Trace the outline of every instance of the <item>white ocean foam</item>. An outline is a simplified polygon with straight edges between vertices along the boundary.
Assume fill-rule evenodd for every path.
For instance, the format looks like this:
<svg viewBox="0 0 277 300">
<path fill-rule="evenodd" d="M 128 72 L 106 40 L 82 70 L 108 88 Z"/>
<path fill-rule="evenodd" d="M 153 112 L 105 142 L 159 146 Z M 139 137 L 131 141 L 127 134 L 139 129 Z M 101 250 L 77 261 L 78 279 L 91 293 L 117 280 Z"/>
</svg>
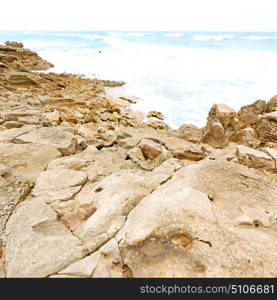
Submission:
<svg viewBox="0 0 277 300">
<path fill-rule="evenodd" d="M 209 40 L 222 41 L 226 39 L 231 39 L 235 37 L 236 36 L 229 34 L 225 34 L 227 35 L 197 35 L 193 37 L 194 40 L 199 41 L 207 41 Z"/>
<path fill-rule="evenodd" d="M 25 47 L 30 48 L 36 50 L 40 50 L 52 48 L 59 48 L 70 49 L 75 46 L 71 43 L 62 41 L 55 41 L 37 40 L 24 40 L 23 42 Z M 83 46 L 79 44 L 78 46 L 81 47 Z"/>
<path fill-rule="evenodd" d="M 86 48 L 75 48 L 75 43 L 67 48 L 66 56 L 63 48 L 53 49 L 46 40 L 48 48 L 39 54 L 55 64 L 54 71 L 63 72 L 81 73 L 87 76 L 115 80 L 123 80 L 127 82 L 126 93 L 141 98 L 134 107 L 145 112 L 152 110 L 160 110 L 166 117 L 166 121 L 174 128 L 188 122 L 200 126 L 205 124 L 209 109 L 215 102 L 221 102 L 237 109 L 241 106 L 253 102 L 257 99 L 267 99 L 276 93 L 276 85 L 274 71 L 277 67 L 277 52 L 228 50 L 217 50 L 198 48 L 179 47 L 172 45 L 152 45 L 126 41 L 114 36 L 107 36 L 104 40 L 109 46 L 99 53 L 95 50 Z"/>
<path fill-rule="evenodd" d="M 181 37 L 185 34 L 183 33 L 168 33 L 163 35 L 165 36 L 163 37 L 168 38 L 176 38 Z"/>
<path fill-rule="evenodd" d="M 134 37 L 143 37 L 149 35 L 149 33 L 128 33 L 125 35 L 129 36 Z"/>
<path fill-rule="evenodd" d="M 107 35 L 115 37 L 118 37 L 123 36 L 123 33 L 117 32 L 107 32 Z"/>
<path fill-rule="evenodd" d="M 70 37 L 85 38 L 91 40 L 96 40 L 103 39 L 107 36 L 96 34 L 80 33 L 51 33 L 50 35 L 54 36 L 63 37 Z"/>
<path fill-rule="evenodd" d="M 245 36 L 247 37 L 242 37 L 242 39 L 253 40 L 277 40 L 277 37 L 275 36 Z"/>
</svg>

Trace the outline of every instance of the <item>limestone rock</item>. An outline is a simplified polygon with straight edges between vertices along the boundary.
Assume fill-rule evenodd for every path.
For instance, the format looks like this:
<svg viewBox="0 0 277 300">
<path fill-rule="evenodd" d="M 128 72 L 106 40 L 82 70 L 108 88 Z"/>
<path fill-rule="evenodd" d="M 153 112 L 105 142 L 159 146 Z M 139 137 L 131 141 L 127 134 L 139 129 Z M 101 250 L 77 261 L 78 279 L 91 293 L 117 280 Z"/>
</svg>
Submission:
<svg viewBox="0 0 277 300">
<path fill-rule="evenodd" d="M 150 111 L 147 115 L 148 118 L 152 118 L 152 117 L 162 120 L 164 120 L 164 116 L 161 112 L 155 111 Z"/>
<path fill-rule="evenodd" d="M 56 147 L 63 155 L 70 155 L 75 153 L 76 149 L 77 142 L 75 137 L 71 133 L 65 132 L 59 128 L 54 128 L 42 127 L 31 131 L 16 138 L 16 141 L 20 143 L 26 143 L 45 144 Z"/>
<path fill-rule="evenodd" d="M 224 128 L 220 122 L 212 122 L 211 124 L 207 125 L 207 126 L 204 130 L 203 136 L 201 141 L 204 143 L 206 143 L 216 148 L 224 148 L 228 143 L 228 137 L 225 136 Z"/>
<path fill-rule="evenodd" d="M 243 123 L 245 127 L 246 126 L 251 126 L 255 124 L 258 121 L 259 115 L 264 113 L 266 109 L 266 102 L 263 100 L 257 100 L 257 101 L 251 104 L 241 107 L 241 108 L 238 113 L 238 115 L 239 121 Z"/>
<path fill-rule="evenodd" d="M 277 243 L 273 237 L 276 233 L 276 222 L 272 216 L 276 216 L 276 198 L 277 194 L 276 183 L 274 184 L 260 173 L 252 169 L 230 162 L 202 160 L 204 161 L 180 169 L 171 179 L 140 202 L 130 213 L 127 220 L 115 238 L 120 241 L 119 245 L 124 263 L 131 271 L 134 277 L 232 277 L 275 276 L 277 268 L 276 257 L 276 252 L 267 249 L 276 249 Z"/>
<path fill-rule="evenodd" d="M 199 143 L 201 139 L 202 135 L 202 129 L 199 128 L 194 125 L 188 124 L 183 124 L 179 129 L 175 131 L 176 136 L 178 137 L 194 143 Z"/>
<path fill-rule="evenodd" d="M 256 148 L 260 145 L 260 142 L 256 133 L 254 129 L 250 127 L 246 127 L 239 132 L 237 137 L 237 141 L 235 141 L 239 144 L 242 144 L 249 147 Z"/>
<path fill-rule="evenodd" d="M 262 142 L 277 142 L 277 112 L 272 112 L 262 115 L 262 116 L 257 124 L 256 128 L 256 132 L 259 138 Z"/>
<path fill-rule="evenodd" d="M 273 171 L 275 168 L 275 163 L 271 156 L 270 156 L 264 152 L 260 151 L 247 147 L 243 145 L 239 145 L 237 148 L 237 154 L 239 162 L 243 164 L 253 168 L 259 169 L 261 168 L 269 171 Z"/>
<path fill-rule="evenodd" d="M 180 149 L 176 149 L 172 151 L 173 157 L 181 159 L 187 159 L 191 160 L 198 161 L 206 157 L 207 155 L 203 149 L 201 145 L 192 144 L 190 143 L 186 143 L 188 144 L 183 147 L 185 148 Z"/>
<path fill-rule="evenodd" d="M 7 221 L 16 206 L 19 202 L 24 200 L 25 196 L 27 195 L 30 190 L 30 186 L 28 181 L 22 176 L 16 173 L 12 170 L 6 166 L 0 164 L 0 240 Z"/>
<path fill-rule="evenodd" d="M 203 135 L 201 141 L 208 144 L 216 148 L 222 148 L 229 144 L 227 143 L 236 139 L 236 136 L 240 126 L 238 121 L 236 111 L 226 105 L 222 104 L 214 104 L 209 113 L 208 120 L 207 124 L 203 130 Z"/>
<path fill-rule="evenodd" d="M 58 220 L 55 212 L 46 204 L 41 199 L 36 198 L 26 201 L 20 204 L 8 221 L 5 232 L 6 252 L 6 277 L 46 277 L 61 270 L 71 263 L 81 258 L 85 255 L 84 249 L 79 240 L 71 234 L 71 232 Z"/>
<path fill-rule="evenodd" d="M 12 168 L 22 175 L 27 177 L 31 182 L 35 181 L 40 172 L 44 171 L 50 161 L 56 158 L 61 156 L 61 154 L 55 147 L 46 145 L 32 144 L 24 144 L 2 143 L 0 141 L 0 164 L 4 164 Z"/>
<path fill-rule="evenodd" d="M 72 170 L 73 169 L 58 169 L 56 170 L 51 170 L 43 172 L 40 175 L 37 179 L 35 186 L 32 192 L 35 196 L 41 197 L 48 203 L 55 201 L 64 201 L 69 199 L 78 192 L 79 192 L 81 188 L 87 180 L 87 175 L 85 172 Z"/>
<path fill-rule="evenodd" d="M 136 137 L 126 137 L 128 138 L 120 139 L 118 141 L 118 145 L 123 148 L 128 149 L 129 149 L 133 148 L 139 144 L 140 140 L 140 138 Z"/>
<path fill-rule="evenodd" d="M 276 95 L 272 97 L 268 102 L 266 107 L 266 111 L 268 112 L 272 112 L 277 110 L 277 97 Z"/>
<path fill-rule="evenodd" d="M 214 104 L 211 109 L 209 113 L 209 119 L 214 121 L 216 120 L 220 122 L 223 126 L 225 128 L 231 123 L 233 119 L 236 115 L 236 111 L 232 108 L 224 104 L 220 104 L 222 103 L 218 104 Z"/>
<path fill-rule="evenodd" d="M 34 129 L 34 126 L 33 126 L 30 125 L 19 128 L 8 129 L 6 130 L 0 131 L 0 142 L 13 142 L 15 138 L 23 134 L 28 132 L 33 129 Z"/>
<path fill-rule="evenodd" d="M 128 153 L 128 154 L 132 161 L 136 163 L 139 167 L 145 170 L 152 170 L 156 167 L 158 166 L 168 157 L 166 151 L 160 144 L 148 139 L 142 139 L 136 148 L 131 149 Z"/>
<path fill-rule="evenodd" d="M 8 82 L 10 85 L 22 87 L 30 87 L 34 86 L 35 87 L 39 87 L 40 85 L 34 78 L 34 76 L 33 76 L 24 72 L 13 72 L 9 75 L 8 80 Z"/>
<path fill-rule="evenodd" d="M 152 172 L 147 176 L 129 170 L 118 173 L 115 173 L 98 182 L 91 191 L 89 195 L 89 198 L 95 208 L 95 212 L 84 222 L 79 227 L 75 232 L 76 235 L 83 240 L 90 251 L 92 251 L 102 245 L 116 233 L 123 225 L 129 212 L 138 204 L 141 199 L 152 191 L 160 184 L 169 179 L 180 166 L 174 159 L 173 161 L 165 162 L 158 168 Z"/>
</svg>

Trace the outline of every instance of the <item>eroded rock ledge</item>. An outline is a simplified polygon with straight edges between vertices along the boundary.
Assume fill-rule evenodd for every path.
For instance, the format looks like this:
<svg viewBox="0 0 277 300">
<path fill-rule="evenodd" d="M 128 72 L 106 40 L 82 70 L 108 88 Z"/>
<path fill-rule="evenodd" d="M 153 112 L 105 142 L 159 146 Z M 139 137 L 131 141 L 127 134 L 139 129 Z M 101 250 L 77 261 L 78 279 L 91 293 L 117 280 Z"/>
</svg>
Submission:
<svg viewBox="0 0 277 300">
<path fill-rule="evenodd" d="M 215 104 L 210 110 L 206 126 L 202 129 L 186 123 L 177 130 L 172 130 L 163 121 L 163 115 L 155 110 L 146 116 L 129 108 L 133 100 L 122 97 L 111 99 L 105 92 L 105 87 L 116 87 L 125 83 L 105 80 L 89 79 L 70 74 L 39 73 L 53 66 L 33 52 L 24 48 L 22 43 L 8 42 L 0 47 L 0 277 L 224 277 L 277 277 L 277 164 L 277 95 L 268 101 L 260 100 L 243 107 L 237 112 L 223 104 Z"/>
</svg>

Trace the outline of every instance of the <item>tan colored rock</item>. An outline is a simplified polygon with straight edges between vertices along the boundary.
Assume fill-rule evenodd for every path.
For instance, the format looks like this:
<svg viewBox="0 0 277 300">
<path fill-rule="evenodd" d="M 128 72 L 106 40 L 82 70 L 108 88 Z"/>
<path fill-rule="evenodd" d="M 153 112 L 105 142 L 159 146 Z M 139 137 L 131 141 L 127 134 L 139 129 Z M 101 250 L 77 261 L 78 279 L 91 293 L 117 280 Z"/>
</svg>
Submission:
<svg viewBox="0 0 277 300">
<path fill-rule="evenodd" d="M 46 169 L 48 163 L 52 160 L 56 158 L 61 156 L 61 154 L 55 147 L 46 145 L 30 144 L 24 144 L 2 143 L 0 141 L 0 164 L 4 164 L 12 168 L 22 175 L 26 177 L 31 181 L 35 181 L 39 174 Z"/>
<path fill-rule="evenodd" d="M 174 157 L 180 159 L 187 159 L 191 160 L 198 161 L 206 157 L 207 155 L 207 154 L 203 149 L 201 145 L 191 144 L 193 143 L 186 143 L 188 144 L 183 147 L 185 148 L 180 149 L 176 149 L 172 151 L 173 158 Z"/>
<path fill-rule="evenodd" d="M 256 128 L 255 130 L 259 138 L 262 142 L 277 142 L 277 111 L 273 112 L 262 115 L 262 116 L 257 124 Z"/>
<path fill-rule="evenodd" d="M 239 133 L 237 137 L 237 141 L 235 141 L 239 144 L 241 144 L 249 147 L 256 148 L 260 145 L 260 141 L 259 141 L 258 137 L 253 128 L 249 127 L 242 129 Z"/>
<path fill-rule="evenodd" d="M 59 272 L 59 275 L 68 276 L 81 277 L 81 278 L 85 277 L 87 278 L 91 277 L 98 278 L 107 278 L 124 277 L 124 269 L 123 264 L 117 242 L 115 239 L 112 239 L 108 242 L 97 251 L 77 262 L 72 264 L 63 270 Z"/>
<path fill-rule="evenodd" d="M 268 102 L 266 107 L 266 111 L 268 112 L 272 112 L 277 110 L 277 97 L 276 95 L 272 97 Z"/>
<path fill-rule="evenodd" d="M 15 138 L 25 133 L 26 133 L 35 128 L 34 126 L 33 126 L 30 125 L 19 128 L 16 128 L 0 131 L 0 142 L 13 142 Z"/>
<path fill-rule="evenodd" d="M 236 111 L 226 105 L 222 104 L 214 104 L 209 113 L 207 125 L 204 127 L 201 142 L 206 143 L 216 148 L 222 148 L 228 145 L 229 141 L 235 140 L 240 127 L 239 120 L 238 122 Z"/>
<path fill-rule="evenodd" d="M 61 129 L 57 127 L 57 128 L 42 127 L 42 128 L 35 129 L 31 131 L 16 138 L 16 141 L 20 143 L 24 143 L 45 144 L 56 147 L 63 155 L 70 155 L 75 153 L 76 149 L 77 142 L 75 137 L 71 133 L 65 132 Z"/>
<path fill-rule="evenodd" d="M 2 114 L 2 116 L 3 120 L 8 121 L 15 121 L 19 120 L 20 122 L 19 118 L 24 117 L 28 117 L 35 116 L 41 113 L 39 112 L 41 111 L 34 109 L 30 109 L 22 107 L 8 111 L 4 111 Z"/>
<path fill-rule="evenodd" d="M 156 143 L 153 141 L 145 139 L 144 139 L 139 143 L 138 147 L 141 149 L 142 153 L 146 160 L 152 160 L 156 158 L 161 155 L 163 151 L 162 146 L 157 143 Z"/>
<path fill-rule="evenodd" d="M 54 110 L 53 112 L 44 113 L 43 115 L 45 119 L 52 123 L 53 121 L 53 123 L 57 123 L 58 124 L 61 120 L 61 115 L 59 111 L 58 110 Z"/>
<path fill-rule="evenodd" d="M 139 144 L 140 140 L 140 138 L 136 137 L 126 137 L 128 138 L 120 139 L 118 141 L 118 145 L 123 148 L 126 149 L 130 149 L 135 147 Z"/>
<path fill-rule="evenodd" d="M 24 72 L 13 72 L 9 75 L 8 80 L 8 82 L 10 85 L 22 87 L 30 87 L 35 86 L 33 87 L 38 87 L 41 85 L 33 78 L 36 76 L 33 76 Z"/>
<path fill-rule="evenodd" d="M 19 202 L 24 200 L 30 190 L 30 186 L 28 181 L 23 177 L 12 170 L 6 166 L 0 164 L 0 278 L 6 277 L 5 266 L 5 244 L 3 240 L 3 233 L 7 222 L 9 218 L 16 206 Z"/>
<path fill-rule="evenodd" d="M 101 254 L 98 250 L 97 252 L 93 253 L 78 261 L 68 266 L 68 267 L 64 269 L 59 272 L 59 276 L 62 275 L 67 275 L 71 277 L 73 276 L 76 277 L 87 278 L 91 277 L 92 274 L 95 269 L 96 268 L 100 258 Z"/>
<path fill-rule="evenodd" d="M 115 237 L 118 241 L 123 261 L 131 271 L 134 277 L 241 277 L 274 276 L 277 270 L 276 257 L 276 252 L 267 249 L 276 249 L 277 243 L 274 237 L 276 233 L 276 222 L 273 217 L 277 212 L 275 203 L 277 194 L 276 184 L 255 170 L 230 162 L 204 160 L 196 164 L 190 165 L 179 170 L 172 178 L 141 201 L 130 213 L 124 225 Z"/>
<path fill-rule="evenodd" d="M 137 169 L 133 162 L 129 159 L 125 149 L 114 147 L 110 147 L 108 148 L 103 148 L 97 153 L 93 156 L 93 161 L 89 164 L 87 166 L 84 170 L 88 175 L 89 180 L 94 182 L 100 179 L 113 173 L 128 169 Z"/>
<path fill-rule="evenodd" d="M 162 120 L 164 120 L 164 116 L 161 112 L 155 111 L 150 111 L 147 115 L 148 118 L 156 118 Z"/>
<path fill-rule="evenodd" d="M 19 128 L 20 128 L 24 125 L 20 122 L 16 121 L 6 121 L 4 125 L 6 129 Z"/>
<path fill-rule="evenodd" d="M 55 212 L 46 204 L 41 199 L 35 198 L 21 203 L 8 221 L 5 231 L 6 255 L 6 277 L 46 277 L 58 272 L 65 267 L 78 259 L 81 259 L 85 254 L 84 249 L 79 240 L 71 234 L 71 232 L 58 220 Z"/>
<path fill-rule="evenodd" d="M 222 126 L 220 122 L 212 122 L 211 124 L 207 125 L 207 126 L 204 130 L 202 139 L 200 140 L 204 143 L 206 143 L 214 147 L 215 148 L 222 148 L 226 146 L 227 146 L 229 140 L 228 139 L 225 135 L 224 127 Z"/>
<path fill-rule="evenodd" d="M 209 113 L 209 120 L 215 121 L 219 121 L 223 126 L 225 128 L 229 125 L 236 116 L 236 111 L 232 108 L 224 104 L 220 103 L 221 104 L 214 104 L 211 109 Z"/>
<path fill-rule="evenodd" d="M 16 173 L 12 170 L 6 166 L 0 164 L 0 241 L 7 221 L 17 204 L 21 201 L 23 201 L 26 196 L 30 190 L 30 186 L 28 181 L 22 176 Z"/>
<path fill-rule="evenodd" d="M 93 251 L 103 244 L 108 240 L 113 237 L 116 233 L 123 225 L 129 212 L 138 204 L 141 199 L 155 189 L 160 184 L 170 178 L 180 166 L 175 160 L 166 162 L 148 175 L 140 174 L 130 170 L 113 174 L 96 183 L 88 196 L 96 211 L 84 222 L 75 230 L 75 234 L 84 241 L 84 243 L 89 250 Z"/>
<path fill-rule="evenodd" d="M 251 126 L 255 124 L 258 120 L 259 118 L 259 114 L 263 114 L 266 110 L 266 102 L 263 100 L 257 100 L 257 101 L 251 104 L 241 107 L 241 108 L 238 113 L 238 117 L 240 122 L 244 124 L 244 126 Z"/>
<path fill-rule="evenodd" d="M 176 135 L 178 137 L 194 143 L 199 143 L 201 139 L 202 135 L 202 129 L 199 128 L 194 125 L 188 124 L 183 124 L 179 129 L 174 132 Z"/>
<path fill-rule="evenodd" d="M 275 170 L 277 170 L 277 149 L 275 148 L 271 148 L 268 147 L 261 149 L 270 156 L 274 160 L 275 164 Z"/>
<path fill-rule="evenodd" d="M 58 169 L 56 170 L 51 170 L 43 172 L 40 175 L 37 179 L 35 186 L 32 192 L 35 196 L 43 198 L 48 204 L 55 201 L 64 201 L 69 199 L 73 197 L 76 193 L 80 191 L 80 190 L 87 180 L 87 175 L 85 172 L 72 170 L 73 169 Z"/>
<path fill-rule="evenodd" d="M 238 159 L 240 163 L 252 168 L 268 170 L 269 171 L 273 171 L 275 168 L 275 163 L 271 156 L 270 156 L 264 152 L 260 151 L 247 147 L 243 145 L 239 145 L 237 148 L 237 153 Z"/>
<path fill-rule="evenodd" d="M 152 170 L 158 166 L 169 157 L 165 149 L 160 144 L 148 139 L 142 139 L 136 148 L 131 149 L 128 153 L 129 156 L 134 163 L 144 170 Z"/>
</svg>

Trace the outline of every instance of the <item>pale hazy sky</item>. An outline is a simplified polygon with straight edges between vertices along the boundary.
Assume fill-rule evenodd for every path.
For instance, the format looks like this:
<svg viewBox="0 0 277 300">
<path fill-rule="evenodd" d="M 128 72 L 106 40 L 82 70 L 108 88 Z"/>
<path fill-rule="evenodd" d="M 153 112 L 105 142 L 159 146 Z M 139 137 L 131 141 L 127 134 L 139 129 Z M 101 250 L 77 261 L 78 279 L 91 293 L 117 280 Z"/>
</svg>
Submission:
<svg viewBox="0 0 277 300">
<path fill-rule="evenodd" d="M 191 30 L 222 31 L 277 31 L 277 0 L 96 0 L 46 0 L 42 1 L 38 0 L 6 0 L 1 2 L 0 30 L 136 30 L 143 31 L 150 30 L 187 31 Z"/>
</svg>

